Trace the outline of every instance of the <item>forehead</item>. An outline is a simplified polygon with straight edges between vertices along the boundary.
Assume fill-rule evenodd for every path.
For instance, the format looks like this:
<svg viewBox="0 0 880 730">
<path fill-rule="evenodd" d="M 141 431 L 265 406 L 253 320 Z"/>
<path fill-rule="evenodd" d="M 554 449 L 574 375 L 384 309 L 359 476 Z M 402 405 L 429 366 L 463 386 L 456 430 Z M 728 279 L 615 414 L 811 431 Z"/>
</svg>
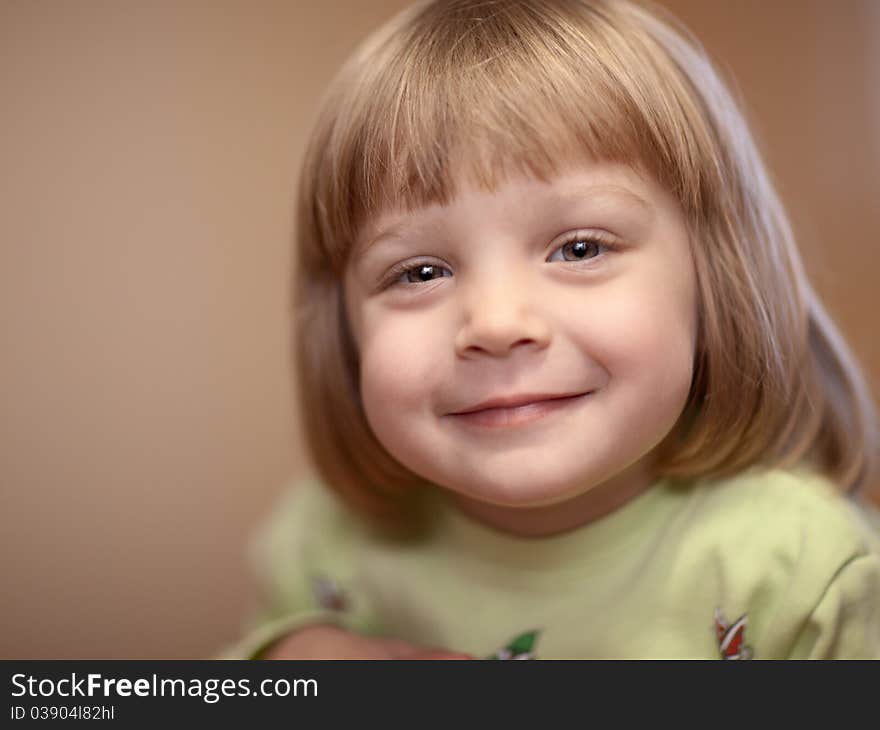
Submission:
<svg viewBox="0 0 880 730">
<path fill-rule="evenodd" d="M 385 241 L 401 237 L 408 232 L 430 227 L 441 222 L 452 213 L 469 209 L 480 212 L 508 215 L 512 218 L 533 213 L 550 215 L 570 204 L 590 204 L 597 207 L 625 208 L 641 215 L 650 215 L 659 208 L 676 205 L 674 199 L 642 169 L 614 163 L 589 163 L 570 167 L 545 179 L 523 174 L 508 176 L 492 189 L 483 187 L 464 177 L 456 177 L 455 193 L 449 203 L 428 205 L 414 208 L 390 207 L 368 218 L 357 239 L 355 253 L 359 255 Z"/>
</svg>

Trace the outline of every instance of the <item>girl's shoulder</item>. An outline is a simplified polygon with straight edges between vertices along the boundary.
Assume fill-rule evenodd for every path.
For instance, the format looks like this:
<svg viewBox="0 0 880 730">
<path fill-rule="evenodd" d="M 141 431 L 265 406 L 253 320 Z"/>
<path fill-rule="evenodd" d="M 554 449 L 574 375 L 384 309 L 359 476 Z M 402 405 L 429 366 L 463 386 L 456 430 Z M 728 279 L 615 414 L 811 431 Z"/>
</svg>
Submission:
<svg viewBox="0 0 880 730">
<path fill-rule="evenodd" d="M 329 560 L 335 562 L 348 554 L 363 531 L 361 522 L 330 489 L 312 476 L 290 478 L 282 487 L 265 515 L 259 520 L 250 537 L 248 549 L 252 563 L 259 565 Z"/>
<path fill-rule="evenodd" d="M 702 590 L 728 620 L 740 616 L 748 618 L 747 638 L 757 657 L 772 658 L 792 657 L 807 658 L 880 657 L 880 617 L 876 609 L 880 595 L 880 534 L 876 510 L 845 495 L 825 476 L 805 469 L 783 470 L 751 470 L 735 477 L 698 483 L 681 513 L 681 538 L 676 555 L 687 555 L 693 568 L 686 593 L 694 597 Z"/>
<path fill-rule="evenodd" d="M 329 525 L 345 522 L 349 518 L 348 511 L 335 494 L 318 479 L 309 475 L 295 477 L 290 477 L 279 490 L 265 519 L 264 524 L 300 525 L 304 527 L 319 522 L 323 531 Z"/>
<path fill-rule="evenodd" d="M 841 492 L 835 484 L 824 475 L 806 468 L 788 469 L 760 469 L 756 468 L 730 478 L 701 481 L 696 487 L 693 508 L 700 514 L 696 522 L 705 524 L 710 529 L 722 528 L 730 540 L 746 540 L 778 549 L 788 546 L 799 551 L 804 549 L 806 540 L 818 550 L 852 555 L 880 553 L 880 512 L 872 505 L 860 502 Z"/>
</svg>

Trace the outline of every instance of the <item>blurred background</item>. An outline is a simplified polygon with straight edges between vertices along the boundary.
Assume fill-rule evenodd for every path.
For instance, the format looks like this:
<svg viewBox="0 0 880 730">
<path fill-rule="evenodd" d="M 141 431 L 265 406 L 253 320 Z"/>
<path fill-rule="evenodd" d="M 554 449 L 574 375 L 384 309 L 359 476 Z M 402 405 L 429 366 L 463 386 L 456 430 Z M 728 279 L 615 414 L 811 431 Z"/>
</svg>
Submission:
<svg viewBox="0 0 880 730">
<path fill-rule="evenodd" d="M 286 482 L 305 467 L 289 373 L 288 318 L 290 245 L 296 170 L 321 91 L 358 40 L 408 3 L 404 0 L 266 0 L 198 2 L 0 0 L 0 495 L 0 627 L 0 658 L 196 658 L 210 656 L 237 637 L 251 589 L 243 552 L 246 539 Z M 880 396 L 880 339 L 877 334 L 880 263 L 880 0 L 741 0 L 731 3 L 667 0 L 737 86 L 795 225 L 812 279 L 866 369 L 875 397 Z"/>
</svg>

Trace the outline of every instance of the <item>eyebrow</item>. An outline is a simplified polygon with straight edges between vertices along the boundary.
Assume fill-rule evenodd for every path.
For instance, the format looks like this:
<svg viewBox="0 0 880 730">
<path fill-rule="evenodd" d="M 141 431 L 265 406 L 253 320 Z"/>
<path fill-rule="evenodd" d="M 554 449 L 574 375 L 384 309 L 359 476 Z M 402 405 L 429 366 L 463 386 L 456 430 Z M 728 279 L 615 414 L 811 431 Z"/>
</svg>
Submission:
<svg viewBox="0 0 880 730">
<path fill-rule="evenodd" d="M 392 238 L 399 238 L 403 237 L 403 232 L 411 226 L 405 222 L 399 222 L 381 230 L 359 249 L 359 255 L 363 255 L 381 240 Z"/>
<path fill-rule="evenodd" d="M 652 205 L 642 197 L 625 187 L 611 184 L 576 186 L 562 193 L 549 194 L 548 198 L 552 196 L 553 200 L 567 204 L 574 202 L 589 196 L 604 193 L 610 193 L 617 197 L 624 198 L 631 203 L 636 205 L 648 213 L 652 213 L 654 209 Z M 360 248 L 359 255 L 363 255 L 377 243 L 382 240 L 390 238 L 401 238 L 411 225 L 405 221 L 398 221 L 379 231 L 366 243 Z M 418 224 L 414 227 L 418 228 Z"/>
<path fill-rule="evenodd" d="M 602 184 L 598 185 L 590 185 L 578 186 L 556 196 L 555 197 L 566 202 L 573 202 L 580 199 L 604 193 L 609 193 L 616 197 L 624 198 L 629 202 L 636 205 L 641 208 L 646 212 L 654 212 L 654 207 L 648 201 L 628 188 L 619 185 L 611 184 Z"/>
</svg>

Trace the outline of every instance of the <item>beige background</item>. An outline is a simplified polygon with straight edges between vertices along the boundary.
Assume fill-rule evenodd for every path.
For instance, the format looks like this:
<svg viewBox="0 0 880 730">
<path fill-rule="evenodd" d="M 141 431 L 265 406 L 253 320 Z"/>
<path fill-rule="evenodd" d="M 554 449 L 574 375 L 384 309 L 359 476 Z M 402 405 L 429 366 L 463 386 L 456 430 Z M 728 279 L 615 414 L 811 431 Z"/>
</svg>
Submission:
<svg viewBox="0 0 880 730">
<path fill-rule="evenodd" d="M 288 476 L 300 472 L 303 457 L 288 378 L 287 316 L 289 243 L 295 171 L 320 92 L 354 43 L 406 2 L 399 0 L 299 2 L 173 2 L 0 0 L 0 300 L 2 348 L 0 363 L 0 565 L 0 658 L 185 658 L 209 655 L 236 636 L 249 591 L 242 550 L 247 535 Z M 869 373 L 875 395 L 880 394 L 880 345 L 876 333 L 880 204 L 880 2 L 874 0 L 735 1 L 669 0 L 725 69 L 736 77 L 804 244 L 809 271 Z"/>
</svg>

